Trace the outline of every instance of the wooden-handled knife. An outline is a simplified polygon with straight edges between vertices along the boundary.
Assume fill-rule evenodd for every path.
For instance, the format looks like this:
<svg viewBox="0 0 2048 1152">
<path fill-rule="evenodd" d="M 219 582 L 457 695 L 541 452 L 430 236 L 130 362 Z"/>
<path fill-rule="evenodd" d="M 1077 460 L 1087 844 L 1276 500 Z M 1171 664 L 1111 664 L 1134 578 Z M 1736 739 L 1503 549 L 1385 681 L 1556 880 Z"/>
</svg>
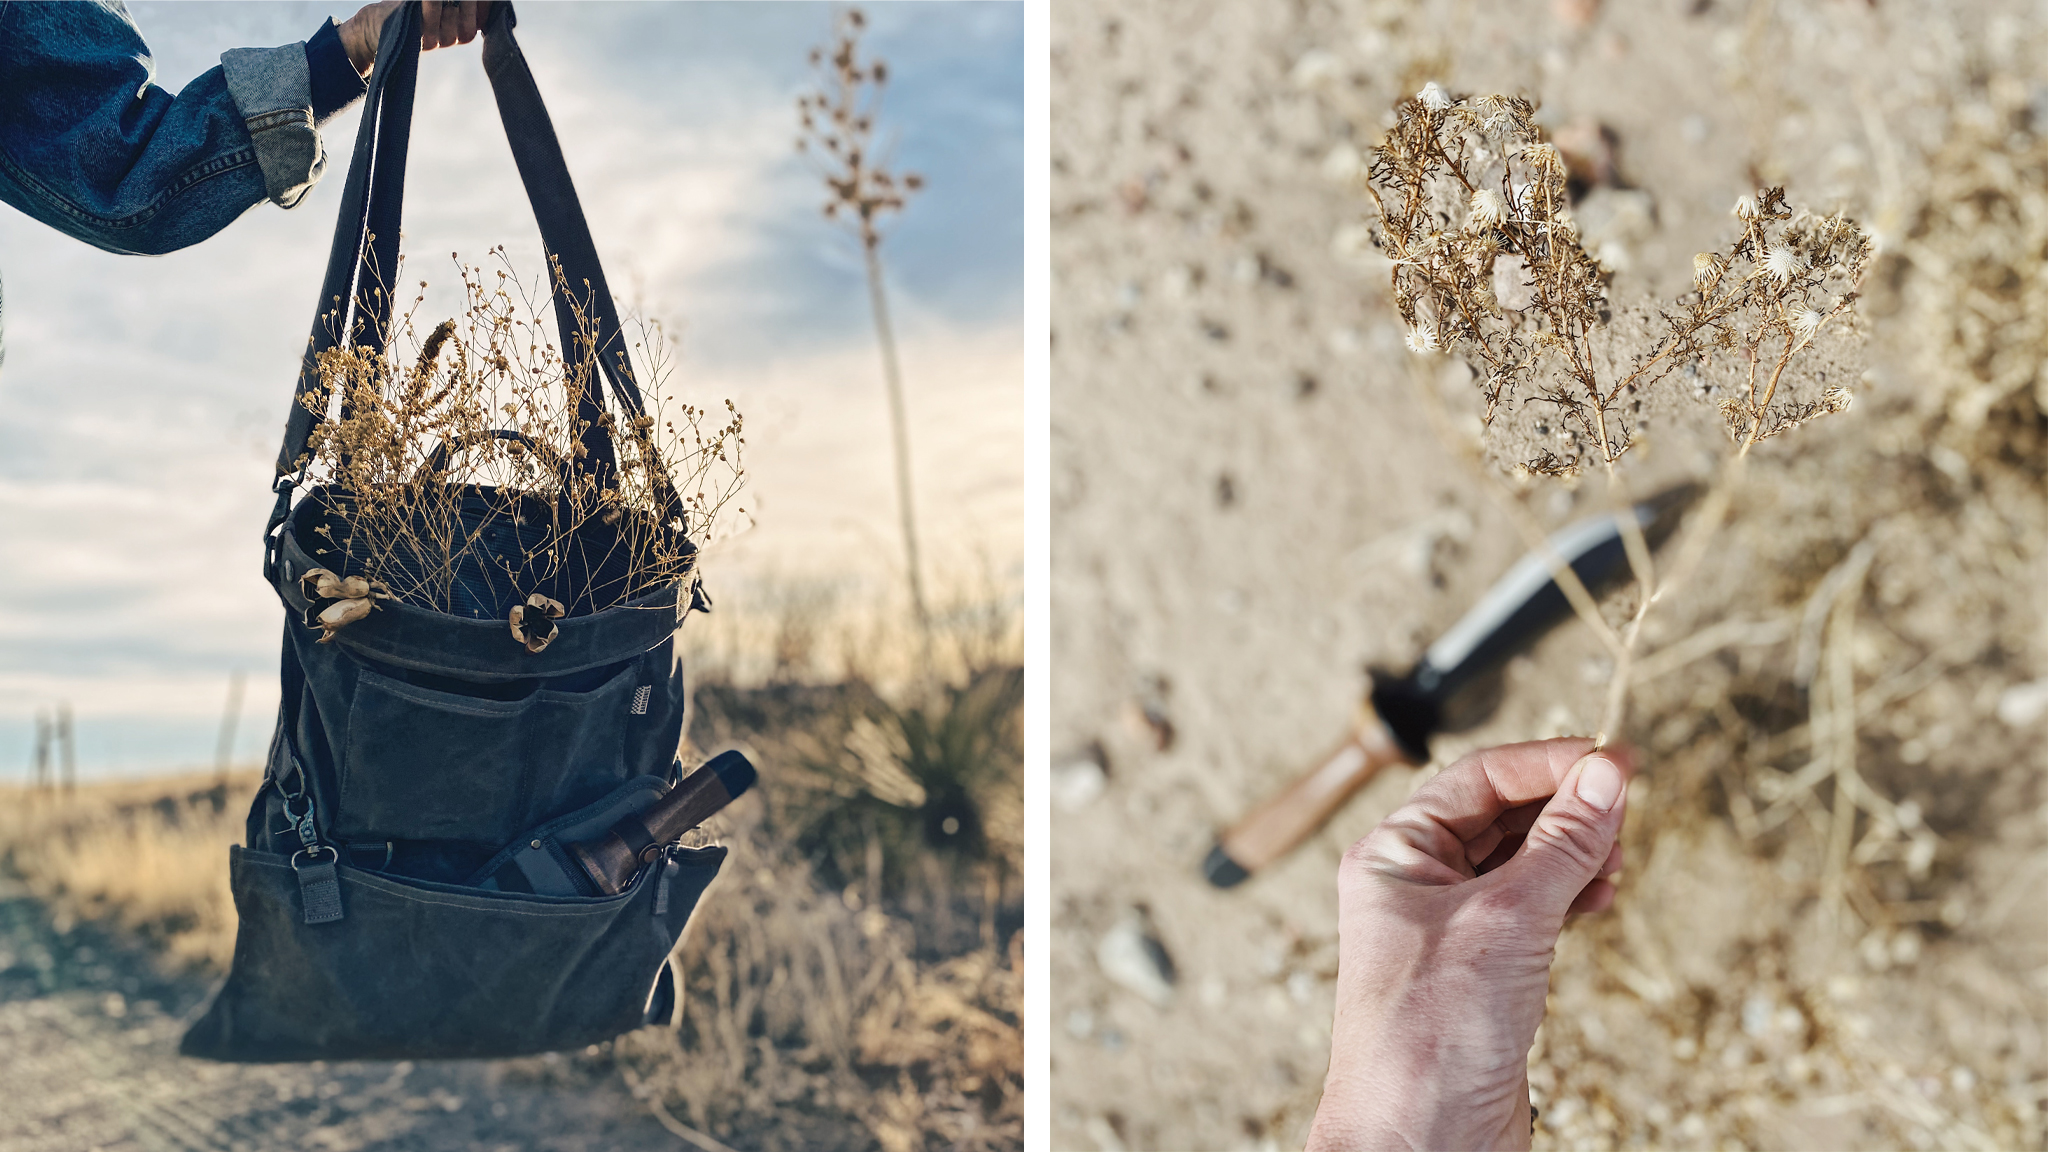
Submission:
<svg viewBox="0 0 2048 1152">
<path fill-rule="evenodd" d="M 1204 875 L 1218 887 L 1231 887 L 1295 848 L 1383 768 L 1393 764 L 1420 765 L 1429 762 L 1428 740 L 1456 713 L 1488 675 L 1570 613 L 1570 603 L 1552 575 L 1552 558 L 1534 551 L 1517 562 L 1403 677 L 1377 674 L 1348 736 L 1314 768 L 1225 831 L 1204 862 Z M 1621 513 L 1600 515 L 1573 524 L 1550 536 L 1549 546 L 1595 594 L 1628 573 L 1623 517 L 1632 517 L 1652 546 L 1666 538 L 1697 489 L 1690 485 L 1666 491 Z"/>
</svg>

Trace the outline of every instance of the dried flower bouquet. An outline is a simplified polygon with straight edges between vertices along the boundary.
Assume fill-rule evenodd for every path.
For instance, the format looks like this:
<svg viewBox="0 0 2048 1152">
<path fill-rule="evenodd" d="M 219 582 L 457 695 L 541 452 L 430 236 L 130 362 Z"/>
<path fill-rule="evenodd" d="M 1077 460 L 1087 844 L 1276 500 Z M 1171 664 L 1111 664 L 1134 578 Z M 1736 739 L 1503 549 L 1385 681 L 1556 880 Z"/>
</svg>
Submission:
<svg viewBox="0 0 2048 1152">
<path fill-rule="evenodd" d="M 729 400 L 722 413 L 666 400 L 667 342 L 658 325 L 643 325 L 630 351 L 617 333 L 600 349 L 587 308 L 552 269 L 556 290 L 570 300 L 577 325 L 563 352 L 537 318 L 550 297 L 518 281 L 498 248 L 496 276 L 460 263 L 464 310 L 418 339 L 414 319 L 425 293 L 399 322 L 413 355 L 338 345 L 318 358 L 319 382 L 302 401 L 320 418 L 302 462 L 320 503 L 310 535 L 326 568 L 309 574 L 308 596 L 335 600 L 317 620 L 328 638 L 384 598 L 465 617 L 506 619 L 515 639 L 537 652 L 554 636 L 553 620 L 610 608 L 693 578 L 697 551 L 742 483 L 743 420 Z M 595 427 L 579 411 L 597 380 L 599 354 L 635 363 L 645 407 L 636 413 L 608 388 Z"/>
</svg>

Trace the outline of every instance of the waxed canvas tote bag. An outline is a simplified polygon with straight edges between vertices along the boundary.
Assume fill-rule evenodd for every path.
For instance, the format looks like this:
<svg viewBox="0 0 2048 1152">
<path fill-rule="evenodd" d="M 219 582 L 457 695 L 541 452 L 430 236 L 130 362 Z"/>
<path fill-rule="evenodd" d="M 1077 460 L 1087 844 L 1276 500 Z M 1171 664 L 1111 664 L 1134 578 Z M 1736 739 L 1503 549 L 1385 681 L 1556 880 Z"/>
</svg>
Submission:
<svg viewBox="0 0 2048 1152">
<path fill-rule="evenodd" d="M 239 924 L 230 976 L 181 1045 L 186 1055 L 236 1061 L 507 1056 L 588 1046 L 665 1015 L 674 999 L 666 960 L 726 850 L 668 845 L 615 896 L 587 896 L 518 883 L 517 856 L 531 861 L 647 807 L 676 781 L 685 696 L 672 640 L 683 610 L 703 606 L 693 570 L 654 589 L 630 586 L 617 558 L 634 544 L 600 521 L 561 544 L 573 555 L 543 588 L 514 586 L 490 558 L 535 545 L 528 525 L 499 514 L 490 488 L 457 486 L 451 494 L 484 545 L 456 575 L 446 612 L 387 600 L 322 640 L 315 570 L 348 578 L 361 564 L 331 529 L 350 514 L 350 492 L 307 480 L 307 445 L 321 414 L 302 401 L 316 385 L 318 354 L 339 344 L 382 349 L 393 311 L 375 270 L 396 268 L 406 155 L 420 47 L 420 5 L 409 2 L 387 19 L 365 103 L 318 312 L 278 465 L 277 503 L 266 533 L 266 574 L 285 606 L 280 715 L 242 846 L 231 849 L 231 883 Z M 639 416 L 643 401 L 626 357 L 615 353 L 619 321 L 553 129 L 514 36 L 512 5 L 500 0 L 486 26 L 482 57 L 527 195 L 562 283 L 580 287 L 577 315 L 558 290 L 554 306 L 563 335 L 585 326 L 600 367 L 578 399 L 582 444 L 571 465 L 592 484 L 619 483 L 606 414 Z M 507 616 L 528 595 L 544 595 L 565 608 L 560 618 L 528 621 L 552 632 L 544 647 L 522 642 Z M 682 532 L 687 522 L 672 490 L 660 530 Z"/>
</svg>

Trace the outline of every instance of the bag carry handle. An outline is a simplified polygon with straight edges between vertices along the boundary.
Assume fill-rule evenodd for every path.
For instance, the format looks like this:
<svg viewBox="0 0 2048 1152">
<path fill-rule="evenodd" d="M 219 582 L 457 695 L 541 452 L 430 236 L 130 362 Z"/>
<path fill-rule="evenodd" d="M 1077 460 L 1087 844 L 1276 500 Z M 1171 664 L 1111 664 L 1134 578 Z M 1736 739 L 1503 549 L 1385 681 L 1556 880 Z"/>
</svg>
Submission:
<svg viewBox="0 0 2048 1152">
<path fill-rule="evenodd" d="M 420 50 L 421 20 L 419 0 L 410 0 L 386 19 L 369 84 L 322 290 L 287 423 L 272 489 L 279 495 L 266 531 L 266 571 L 275 581 L 277 540 L 318 416 L 304 402 L 319 384 L 319 355 L 341 344 L 382 352 L 394 309 L 387 279 L 397 268 L 405 173 Z M 584 352 L 598 361 L 577 407 L 587 456 L 571 466 L 594 475 L 605 488 L 617 486 L 614 440 L 604 431 L 603 378 L 628 418 L 642 415 L 645 405 L 627 357 L 617 312 L 555 132 L 528 65 L 511 31 L 517 23 L 510 0 L 496 0 L 485 28 L 482 55 L 513 155 L 548 253 L 559 263 L 563 285 L 550 284 L 565 360 L 577 354 L 578 318 L 568 292 L 581 294 L 584 324 L 595 344 Z M 666 522 L 682 518 L 681 502 L 658 459 L 650 461 Z"/>
</svg>

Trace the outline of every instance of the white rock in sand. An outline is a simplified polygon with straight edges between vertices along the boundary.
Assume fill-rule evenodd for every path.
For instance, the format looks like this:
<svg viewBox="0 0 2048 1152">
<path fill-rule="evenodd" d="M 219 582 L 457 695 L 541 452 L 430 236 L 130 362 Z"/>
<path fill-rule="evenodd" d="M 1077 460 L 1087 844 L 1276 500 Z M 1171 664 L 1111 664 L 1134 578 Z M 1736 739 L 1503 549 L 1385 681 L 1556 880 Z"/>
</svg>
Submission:
<svg viewBox="0 0 2048 1152">
<path fill-rule="evenodd" d="M 1104 974 L 1115 983 L 1159 1006 L 1171 1003 L 1174 991 L 1174 975 L 1172 963 L 1164 948 L 1152 933 L 1147 914 L 1139 908 L 1128 908 L 1099 942 L 1096 951 L 1097 962 Z"/>
<path fill-rule="evenodd" d="M 1074 812 L 1085 808 L 1103 793 L 1107 783 L 1105 770 L 1092 756 L 1082 755 L 1063 761 L 1052 769 L 1052 790 L 1054 798 L 1063 811 Z"/>
<path fill-rule="evenodd" d="M 2048 713 L 2048 678 L 2011 686 L 2000 695 L 1995 712 L 2001 721 L 2014 728 L 2025 727 Z"/>
</svg>

